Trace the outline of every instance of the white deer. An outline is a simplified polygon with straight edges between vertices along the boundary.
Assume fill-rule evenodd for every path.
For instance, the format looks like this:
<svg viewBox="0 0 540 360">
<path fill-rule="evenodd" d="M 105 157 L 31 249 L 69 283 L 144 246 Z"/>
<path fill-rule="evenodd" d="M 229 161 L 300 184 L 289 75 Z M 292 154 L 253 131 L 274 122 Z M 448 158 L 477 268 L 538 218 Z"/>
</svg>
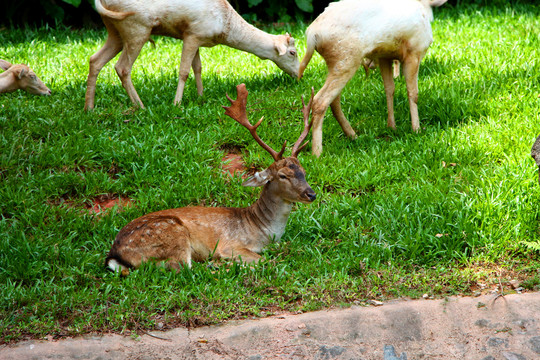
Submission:
<svg viewBox="0 0 540 360">
<path fill-rule="evenodd" d="M 385 88 L 388 111 L 388 126 L 395 129 L 393 101 L 395 87 L 392 75 L 392 64 L 395 59 L 403 64 L 411 115 L 412 130 L 417 132 L 420 128 L 417 104 L 418 98 L 418 74 L 420 63 L 433 40 L 430 22 L 433 20 L 432 6 L 441 6 L 447 0 L 343 0 L 330 4 L 321 15 L 316 18 L 306 31 L 307 50 L 300 66 L 299 77 L 302 76 L 315 50 L 324 58 L 328 68 L 328 74 L 324 85 L 315 96 L 313 104 L 313 136 L 312 153 L 319 157 L 322 151 L 322 125 L 324 116 L 329 106 L 346 135 L 350 138 L 355 138 L 356 134 L 342 112 L 340 100 L 342 90 L 362 64 L 367 69 L 372 66 L 379 65 Z"/>
<path fill-rule="evenodd" d="M 95 0 L 95 5 L 108 31 L 108 37 L 103 47 L 90 58 L 90 62 L 85 103 L 85 110 L 94 109 L 95 88 L 98 75 L 104 65 L 120 52 L 122 52 L 115 66 L 116 71 L 133 104 L 145 108 L 132 83 L 131 76 L 132 67 L 142 48 L 152 34 L 168 36 L 183 40 L 178 85 L 173 104 L 180 105 L 186 80 L 192 66 L 195 77 L 198 94 L 202 96 L 203 90 L 201 74 L 202 67 L 199 51 L 199 47 L 210 47 L 221 44 L 254 54 L 260 58 L 272 60 L 279 67 L 293 78 L 298 76 L 299 62 L 293 38 L 289 34 L 281 35 L 271 35 L 249 24 L 238 14 L 226 0 L 156 0 L 152 1 L 136 0 Z"/>
</svg>

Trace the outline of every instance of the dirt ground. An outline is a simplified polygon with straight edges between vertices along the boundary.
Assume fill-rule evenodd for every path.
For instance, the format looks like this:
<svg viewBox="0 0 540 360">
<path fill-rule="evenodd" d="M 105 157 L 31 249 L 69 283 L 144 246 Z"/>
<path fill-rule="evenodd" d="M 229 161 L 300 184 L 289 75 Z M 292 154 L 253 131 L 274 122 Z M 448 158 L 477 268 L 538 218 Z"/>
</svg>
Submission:
<svg viewBox="0 0 540 360">
<path fill-rule="evenodd" d="M 458 297 L 441 300 L 398 300 L 366 307 L 354 306 L 347 309 L 334 309 L 296 315 L 283 315 L 256 320 L 231 321 L 220 325 L 191 329 L 180 328 L 163 332 L 153 332 L 135 339 L 118 335 L 91 336 L 53 341 L 27 341 L 0 349 L 0 359 L 132 359 L 143 360 L 166 359 L 244 359 L 248 360 L 285 359 L 410 360 L 414 359 L 531 360 L 540 359 L 540 292 L 497 296 L 493 294 L 476 297 Z"/>
</svg>

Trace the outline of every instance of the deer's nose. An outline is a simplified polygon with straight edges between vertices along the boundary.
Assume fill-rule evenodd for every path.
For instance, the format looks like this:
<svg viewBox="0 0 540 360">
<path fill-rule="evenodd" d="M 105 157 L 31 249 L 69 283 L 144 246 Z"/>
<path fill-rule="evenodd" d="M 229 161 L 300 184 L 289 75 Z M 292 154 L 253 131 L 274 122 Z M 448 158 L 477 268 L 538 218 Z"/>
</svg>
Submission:
<svg viewBox="0 0 540 360">
<path fill-rule="evenodd" d="M 316 199 L 316 194 L 311 188 L 306 190 L 305 194 L 309 201 L 312 202 Z"/>
</svg>

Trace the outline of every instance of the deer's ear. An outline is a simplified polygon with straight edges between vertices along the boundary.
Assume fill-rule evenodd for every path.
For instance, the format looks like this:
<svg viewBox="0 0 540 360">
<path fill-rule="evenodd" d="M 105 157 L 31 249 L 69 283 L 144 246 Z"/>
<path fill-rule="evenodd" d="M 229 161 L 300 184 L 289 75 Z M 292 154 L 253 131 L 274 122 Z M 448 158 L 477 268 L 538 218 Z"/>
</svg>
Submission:
<svg viewBox="0 0 540 360">
<path fill-rule="evenodd" d="M 277 42 L 276 44 L 275 42 L 275 49 L 279 56 L 282 56 L 286 54 L 287 50 L 287 46 L 285 43 L 281 42 Z"/>
<path fill-rule="evenodd" d="M 7 61 L 3 60 L 0 60 L 0 68 L 4 70 L 7 70 L 13 65 Z"/>
<path fill-rule="evenodd" d="M 22 69 L 17 69 L 14 73 L 19 80 L 23 78 L 28 72 L 28 70 L 24 68 L 20 68 Z"/>
<path fill-rule="evenodd" d="M 289 36 L 288 41 L 288 45 L 290 46 L 294 46 L 295 44 L 295 40 L 294 38 Z"/>
<path fill-rule="evenodd" d="M 273 179 L 268 170 L 268 169 L 266 171 L 260 172 L 255 173 L 254 176 L 253 176 L 248 179 L 243 183 L 242 182 L 242 186 L 246 186 L 255 187 L 262 186 Z"/>
</svg>

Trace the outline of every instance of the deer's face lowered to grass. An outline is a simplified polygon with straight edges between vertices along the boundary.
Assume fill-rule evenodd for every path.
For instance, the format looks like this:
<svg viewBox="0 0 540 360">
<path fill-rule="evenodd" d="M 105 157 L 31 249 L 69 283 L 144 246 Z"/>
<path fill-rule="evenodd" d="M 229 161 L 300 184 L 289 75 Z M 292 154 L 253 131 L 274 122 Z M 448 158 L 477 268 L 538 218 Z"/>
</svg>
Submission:
<svg viewBox="0 0 540 360">
<path fill-rule="evenodd" d="M 249 207 L 243 208 L 208 207 L 187 207 L 165 210 L 145 215 L 132 221 L 119 232 L 107 257 L 106 264 L 110 269 L 127 274 L 129 268 L 136 268 L 143 262 L 150 259 L 166 263 L 168 267 L 179 269 L 181 265 L 191 266 L 191 261 L 203 261 L 211 257 L 215 259 L 228 258 L 248 263 L 259 261 L 261 250 L 272 240 L 279 241 L 282 236 L 294 202 L 311 203 L 316 199 L 316 195 L 307 182 L 305 176 L 305 171 L 296 157 L 306 144 L 302 144 L 310 130 L 309 117 L 313 96 L 313 92 L 308 105 L 303 104 L 303 116 L 304 130 L 294 145 L 290 157 L 283 158 L 285 143 L 279 153 L 260 139 L 256 131 L 262 120 L 252 126 L 246 115 L 247 92 L 245 84 L 237 85 L 238 100 L 232 100 L 227 96 L 232 105 L 225 108 L 226 114 L 248 129 L 258 144 L 272 155 L 274 162 L 265 170 L 257 173 L 242 184 L 246 186 L 262 186 L 263 189 L 259 199 Z"/>
<path fill-rule="evenodd" d="M 37 95 L 51 95 L 51 91 L 37 76 L 31 68 L 24 64 L 16 64 L 14 65 L 4 60 L 0 60 L 0 68 L 6 71 L 0 74 L 0 94 L 15 91 L 19 89 L 25 90 L 29 93 Z"/>
</svg>

